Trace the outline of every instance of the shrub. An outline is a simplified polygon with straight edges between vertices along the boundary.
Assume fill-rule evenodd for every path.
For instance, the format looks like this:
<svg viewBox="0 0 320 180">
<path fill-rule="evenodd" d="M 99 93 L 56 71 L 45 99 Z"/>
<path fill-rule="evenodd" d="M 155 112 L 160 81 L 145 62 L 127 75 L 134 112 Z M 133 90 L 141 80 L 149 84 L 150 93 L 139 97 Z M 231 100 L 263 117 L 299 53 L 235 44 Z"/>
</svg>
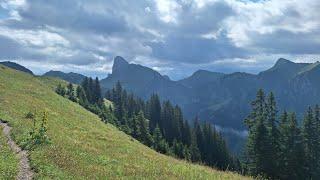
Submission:
<svg viewBox="0 0 320 180">
<path fill-rule="evenodd" d="M 28 112 L 25 117 L 25 118 L 30 119 L 34 119 L 35 118 L 35 114 L 32 112 Z"/>
<path fill-rule="evenodd" d="M 33 121 L 33 125 L 32 129 L 29 133 L 29 135 L 26 140 L 22 143 L 23 145 L 21 146 L 25 149 L 32 149 L 39 145 L 44 144 L 49 144 L 50 142 L 50 140 L 48 136 L 47 135 L 47 131 L 48 113 L 45 111 L 44 111 L 41 119 L 38 124 L 36 115 L 34 115 L 32 119 Z"/>
</svg>

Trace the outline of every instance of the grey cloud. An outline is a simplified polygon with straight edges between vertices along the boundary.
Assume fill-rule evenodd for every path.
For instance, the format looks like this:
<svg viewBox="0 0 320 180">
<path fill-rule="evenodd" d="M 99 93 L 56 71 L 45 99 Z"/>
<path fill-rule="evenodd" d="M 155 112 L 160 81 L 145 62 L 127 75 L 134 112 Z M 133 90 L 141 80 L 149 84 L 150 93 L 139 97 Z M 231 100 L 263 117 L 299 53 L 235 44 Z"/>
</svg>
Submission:
<svg viewBox="0 0 320 180">
<path fill-rule="evenodd" d="M 109 67 L 114 56 L 119 55 L 123 56 L 130 61 L 143 56 L 146 59 L 161 61 L 166 63 L 159 63 L 159 69 L 163 68 L 169 64 L 171 68 L 167 69 L 167 73 L 175 77 L 182 77 L 196 69 L 192 67 L 228 72 L 261 69 L 265 66 L 265 62 L 257 61 L 255 65 L 240 65 L 235 61 L 227 61 L 231 59 L 255 57 L 261 53 L 274 54 L 319 54 L 320 45 L 319 30 L 310 29 L 299 32 L 290 31 L 291 26 L 298 31 L 306 18 L 310 23 L 314 17 L 320 17 L 320 13 L 314 12 L 314 8 L 310 8 L 308 15 L 302 14 L 300 10 L 296 7 L 298 3 L 288 3 L 278 16 L 263 17 L 266 14 L 250 13 L 254 11 L 273 11 L 263 6 L 254 6 L 265 1 L 256 1 L 248 7 L 243 1 L 220 0 L 216 1 L 205 1 L 205 6 L 199 7 L 196 1 L 175 0 L 179 7 L 175 12 L 176 23 L 170 22 L 166 23 L 160 18 L 155 0 L 139 0 L 135 1 L 121 0 L 69 0 L 65 1 L 57 0 L 26 0 L 27 6 L 17 8 L 22 20 L 8 19 L 0 13 L 0 28 L 5 27 L 12 30 L 29 31 L 44 31 L 59 35 L 70 43 L 62 45 L 58 43 L 48 44 L 39 47 L 31 44 L 25 45 L 0 33 L 0 59 L 22 59 L 33 62 L 33 68 L 38 63 L 46 62 L 60 66 L 67 64 L 71 67 L 81 66 L 83 71 L 92 73 L 94 68 L 101 74 L 101 66 L 107 65 Z M 249 37 L 241 47 L 236 42 L 243 32 Z M 259 33 L 259 28 L 254 29 L 256 25 L 265 28 L 271 28 L 270 32 Z M 312 6 L 320 5 L 314 0 L 308 0 Z M 230 32 L 236 33 L 235 40 L 228 36 Z M 275 29 L 277 25 L 287 27 L 289 29 Z M 215 34 L 210 38 L 204 38 L 204 34 Z M 236 20 L 226 25 L 232 17 Z M 226 63 L 214 64 L 218 61 L 226 61 Z M 269 1 L 275 3 L 279 1 Z"/>
<path fill-rule="evenodd" d="M 245 57 L 249 54 L 246 50 L 236 47 L 229 42 L 227 38 L 221 37 L 215 40 L 211 39 L 206 39 L 199 37 L 192 37 L 174 36 L 170 36 L 166 38 L 164 43 L 160 42 L 161 43 L 151 43 L 150 46 L 152 47 L 154 56 L 160 59 L 170 59 L 174 61 L 180 62 L 195 63 L 193 64 L 209 62 L 220 59 L 229 58 L 241 57 Z"/>
<path fill-rule="evenodd" d="M 320 44 L 320 40 L 319 36 L 320 32 L 306 33 L 294 33 L 287 31 L 281 30 L 279 30 L 271 34 L 261 35 L 262 34 L 257 34 L 253 32 L 251 33 L 253 40 L 252 44 L 250 45 L 253 47 L 258 47 L 259 50 L 264 49 L 262 50 L 266 53 L 272 53 L 301 54 L 319 54 Z"/>
</svg>

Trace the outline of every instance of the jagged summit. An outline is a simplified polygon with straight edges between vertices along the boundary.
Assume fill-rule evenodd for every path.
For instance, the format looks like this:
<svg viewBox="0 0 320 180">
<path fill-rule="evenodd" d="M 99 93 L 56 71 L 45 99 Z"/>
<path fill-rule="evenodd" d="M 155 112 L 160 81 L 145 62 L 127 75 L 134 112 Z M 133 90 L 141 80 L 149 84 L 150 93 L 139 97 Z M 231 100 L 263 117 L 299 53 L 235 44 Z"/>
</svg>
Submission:
<svg viewBox="0 0 320 180">
<path fill-rule="evenodd" d="M 119 70 L 125 67 L 128 67 L 126 66 L 130 64 L 124 59 L 124 58 L 120 56 L 116 56 L 114 59 L 113 67 L 112 68 L 112 72 L 115 73 Z"/>
<path fill-rule="evenodd" d="M 279 58 L 275 64 L 275 66 L 279 66 L 280 65 L 293 63 L 295 63 L 291 61 L 283 58 Z"/>
</svg>

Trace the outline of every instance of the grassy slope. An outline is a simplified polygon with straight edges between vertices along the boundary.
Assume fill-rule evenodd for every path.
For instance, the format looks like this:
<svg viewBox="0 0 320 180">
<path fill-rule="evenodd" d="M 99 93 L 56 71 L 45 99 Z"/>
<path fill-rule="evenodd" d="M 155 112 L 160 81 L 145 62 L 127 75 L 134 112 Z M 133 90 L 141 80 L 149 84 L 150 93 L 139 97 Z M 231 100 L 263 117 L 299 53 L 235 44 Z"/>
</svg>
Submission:
<svg viewBox="0 0 320 180">
<path fill-rule="evenodd" d="M 31 127 L 32 122 L 24 118 L 25 114 L 36 109 L 39 111 L 47 110 L 49 114 L 48 130 L 48 134 L 52 142 L 51 144 L 36 149 L 30 153 L 31 164 L 36 172 L 36 178 L 47 178 L 76 179 L 99 178 L 108 177 L 112 179 L 117 178 L 143 178 L 180 179 L 183 177 L 187 177 L 191 179 L 242 179 L 244 177 L 231 173 L 217 171 L 203 166 L 190 164 L 158 153 L 139 143 L 135 140 L 121 132 L 111 125 L 102 123 L 97 116 L 87 111 L 78 105 L 59 96 L 51 88 L 59 82 L 56 80 L 51 83 L 50 79 L 35 78 L 29 75 L 0 66 L 0 118 L 7 120 L 12 127 L 12 136 L 19 144 L 27 134 Z"/>
<path fill-rule="evenodd" d="M 7 138 L 5 137 L 4 136 L 2 132 L 3 128 L 0 126 L 0 168 L 0 179 L 14 179 L 17 174 L 18 170 L 17 171 L 18 165 L 18 160 L 14 153 L 11 150 L 7 143 Z"/>
</svg>

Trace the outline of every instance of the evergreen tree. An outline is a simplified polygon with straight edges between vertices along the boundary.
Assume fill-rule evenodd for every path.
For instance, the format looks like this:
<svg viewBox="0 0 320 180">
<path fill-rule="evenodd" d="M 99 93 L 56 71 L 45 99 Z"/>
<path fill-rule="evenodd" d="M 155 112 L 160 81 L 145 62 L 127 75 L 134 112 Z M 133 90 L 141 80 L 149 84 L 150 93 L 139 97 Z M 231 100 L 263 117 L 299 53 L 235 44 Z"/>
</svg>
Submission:
<svg viewBox="0 0 320 180">
<path fill-rule="evenodd" d="M 154 143 L 151 142 L 153 141 L 149 131 L 149 125 L 147 119 L 145 119 L 142 111 L 140 111 L 137 116 L 136 118 L 137 128 L 137 135 L 136 135 L 138 140 L 139 140 L 146 145 L 150 146 Z"/>
<path fill-rule="evenodd" d="M 101 107 L 103 102 L 103 98 L 102 97 L 100 83 L 98 77 L 96 77 L 94 84 L 94 93 L 95 101 L 94 99 L 95 103 L 96 103 Z"/>
<path fill-rule="evenodd" d="M 68 100 L 69 99 L 72 101 L 76 102 L 76 98 L 73 85 L 72 83 L 69 83 L 67 87 L 66 95 L 68 96 Z"/>
<path fill-rule="evenodd" d="M 157 94 L 153 94 L 150 98 L 150 99 L 148 103 L 148 109 L 150 121 L 150 129 L 153 130 L 155 128 L 156 124 L 160 124 L 161 118 L 161 104 L 159 98 Z"/>
<path fill-rule="evenodd" d="M 281 159 L 279 159 L 281 173 L 280 176 L 281 179 L 290 179 L 295 180 L 304 179 L 303 174 L 304 157 L 302 137 L 301 136 L 300 130 L 297 123 L 295 114 L 293 113 L 288 116 L 285 112 L 283 118 L 282 125 L 281 123 L 282 129 L 281 133 L 282 139 L 281 143 L 283 147 L 279 150 L 283 153 L 281 153 Z"/>
<path fill-rule="evenodd" d="M 270 144 L 270 148 L 268 152 L 268 158 L 270 158 L 269 162 L 270 169 L 271 167 L 270 172 L 268 172 L 269 177 L 274 178 L 272 179 L 278 178 L 280 173 L 278 164 L 278 160 L 280 156 L 279 152 L 280 148 L 279 141 L 280 135 L 277 123 L 277 110 L 275 98 L 272 92 L 271 92 L 267 99 L 266 110 L 267 121 L 268 137 Z"/>
<path fill-rule="evenodd" d="M 190 127 L 188 121 L 185 121 L 183 126 L 182 135 L 182 141 L 185 145 L 190 146 L 191 146 L 192 136 L 191 128 Z"/>
<path fill-rule="evenodd" d="M 196 139 L 197 139 L 195 134 L 193 133 L 192 132 L 191 139 L 190 149 L 191 157 L 191 161 L 194 162 L 200 162 L 201 160 L 201 155 L 200 151 L 198 147 L 198 144 Z"/>
<path fill-rule="evenodd" d="M 303 136 L 304 146 L 305 156 L 306 164 L 305 162 L 306 168 L 306 174 L 309 179 L 316 179 L 320 178 L 318 173 L 318 168 L 319 164 L 317 154 L 318 156 L 318 150 L 319 143 L 317 140 L 318 133 L 317 131 L 318 129 L 317 124 L 314 117 L 313 110 L 309 108 L 305 116 L 303 124 Z"/>
<path fill-rule="evenodd" d="M 264 110 L 265 102 L 265 97 L 264 93 L 261 88 L 257 93 L 256 100 L 255 100 L 251 103 L 252 109 L 251 113 L 245 121 L 246 126 L 247 124 L 248 130 L 248 135 L 246 147 L 246 166 L 248 170 L 251 175 L 256 175 L 258 174 L 260 169 L 258 169 L 258 163 L 257 141 L 258 137 L 257 136 L 258 129 L 257 125 L 260 120 L 260 126 L 262 126 L 261 130 L 263 130 L 263 123 L 265 108 Z"/>
<path fill-rule="evenodd" d="M 66 92 L 65 87 L 64 87 L 60 84 L 59 84 L 56 89 L 56 91 L 55 89 L 56 93 L 62 96 L 65 96 Z"/>
<path fill-rule="evenodd" d="M 170 101 L 165 101 L 163 104 L 162 109 L 160 126 L 160 129 L 162 129 L 162 134 L 163 132 L 165 139 L 170 143 L 168 144 L 172 144 L 172 143 L 174 139 L 175 132 L 174 131 L 174 109 Z"/>
<path fill-rule="evenodd" d="M 173 119 L 172 126 L 173 136 L 177 141 L 181 142 L 182 140 L 182 132 L 184 127 L 183 126 L 184 124 L 183 120 L 183 116 L 182 111 L 179 106 L 176 105 L 174 108 L 173 115 Z"/>
<path fill-rule="evenodd" d="M 154 143 L 153 148 L 157 151 L 162 153 L 165 154 L 169 152 L 169 147 L 168 143 L 164 140 L 162 135 L 161 132 L 161 131 L 158 125 L 157 124 L 155 130 L 154 128 L 153 137 Z"/>
<path fill-rule="evenodd" d="M 318 179 L 320 176 L 320 109 L 319 105 L 316 105 L 314 109 L 314 113 L 315 129 L 316 129 L 315 136 L 315 141 L 314 139 L 315 145 L 315 160 L 317 164 L 315 170 L 316 168 L 316 172 L 315 175 Z"/>
<path fill-rule="evenodd" d="M 271 159 L 269 157 L 269 151 L 268 153 L 270 147 L 268 136 L 268 132 L 262 119 L 259 119 L 256 126 L 256 132 L 254 142 L 255 156 L 255 160 L 256 166 L 254 170 L 256 173 L 256 175 L 260 175 L 269 177 L 271 172 L 271 168 L 270 163 Z"/>
<path fill-rule="evenodd" d="M 86 94 L 83 89 L 82 86 L 78 86 L 76 90 L 78 101 L 81 106 L 86 107 L 88 106 L 88 101 L 86 95 Z"/>
</svg>

